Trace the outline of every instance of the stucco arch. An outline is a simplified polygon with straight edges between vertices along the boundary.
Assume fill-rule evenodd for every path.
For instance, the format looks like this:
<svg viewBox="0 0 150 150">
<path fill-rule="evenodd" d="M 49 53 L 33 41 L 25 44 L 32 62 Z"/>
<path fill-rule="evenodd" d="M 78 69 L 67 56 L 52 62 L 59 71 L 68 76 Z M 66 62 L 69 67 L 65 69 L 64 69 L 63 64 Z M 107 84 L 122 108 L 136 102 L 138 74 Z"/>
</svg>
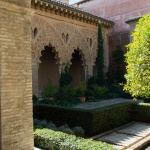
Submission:
<svg viewBox="0 0 150 150">
<path fill-rule="evenodd" d="M 88 57 L 89 51 L 90 50 L 84 36 L 80 31 L 80 27 L 78 27 L 74 25 L 68 23 L 62 22 L 53 22 L 53 25 L 57 31 L 58 31 L 61 36 L 62 34 L 66 36 L 67 34 L 68 36 L 68 40 L 66 44 L 65 42 L 66 48 L 67 51 L 65 52 L 66 56 L 66 60 L 64 61 L 70 61 L 72 58 L 72 54 L 73 54 L 75 49 L 78 49 L 83 52 L 81 53 L 84 55 L 85 61 L 85 63 L 87 59 L 88 61 Z"/>
<path fill-rule="evenodd" d="M 66 54 L 65 53 L 66 49 L 67 49 L 60 35 L 55 28 L 50 25 L 52 24 L 50 24 L 42 18 L 38 17 L 39 16 L 34 16 L 32 19 L 32 30 L 34 30 L 34 28 L 37 28 L 38 31 L 37 36 L 35 39 L 32 39 L 32 61 L 35 62 L 40 62 L 39 57 L 40 59 L 41 53 L 45 46 L 51 45 L 50 46 L 55 48 L 56 53 L 60 64 L 62 64 L 64 60 Z"/>
</svg>

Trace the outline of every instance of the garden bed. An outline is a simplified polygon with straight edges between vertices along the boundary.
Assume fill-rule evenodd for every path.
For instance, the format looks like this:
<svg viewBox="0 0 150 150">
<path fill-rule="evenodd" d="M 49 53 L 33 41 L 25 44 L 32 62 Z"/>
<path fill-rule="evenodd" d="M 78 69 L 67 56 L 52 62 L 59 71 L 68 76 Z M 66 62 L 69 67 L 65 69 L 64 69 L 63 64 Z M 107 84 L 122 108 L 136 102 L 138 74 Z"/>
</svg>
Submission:
<svg viewBox="0 0 150 150">
<path fill-rule="evenodd" d="M 131 121 L 130 113 L 131 107 L 131 103 L 121 103 L 123 104 L 118 104 L 102 108 L 91 110 L 86 110 L 71 108 L 60 107 L 47 105 L 34 105 L 34 118 L 36 118 L 42 120 L 44 119 L 49 121 L 50 120 L 54 122 L 55 124 L 59 125 L 63 124 L 67 124 L 71 127 L 77 126 L 81 126 L 85 131 L 86 136 L 91 136 L 107 131 Z"/>
</svg>

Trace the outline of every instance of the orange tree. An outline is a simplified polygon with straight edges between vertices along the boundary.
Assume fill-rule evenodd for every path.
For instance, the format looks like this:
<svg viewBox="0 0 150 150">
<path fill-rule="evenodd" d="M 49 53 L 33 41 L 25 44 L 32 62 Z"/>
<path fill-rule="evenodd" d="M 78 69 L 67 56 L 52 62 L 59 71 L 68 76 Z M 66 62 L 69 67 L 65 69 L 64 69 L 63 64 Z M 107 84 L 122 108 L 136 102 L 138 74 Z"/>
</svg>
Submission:
<svg viewBox="0 0 150 150">
<path fill-rule="evenodd" d="M 125 60 L 127 64 L 126 68 L 127 72 L 125 75 L 126 80 L 126 84 L 124 86 L 124 90 L 128 91 L 131 95 L 135 98 L 139 96 L 141 97 L 150 98 L 150 14 L 147 14 L 142 17 L 137 24 L 135 29 L 132 35 L 133 39 L 131 43 L 127 45 L 128 50 L 125 56 L 126 57 Z"/>
</svg>

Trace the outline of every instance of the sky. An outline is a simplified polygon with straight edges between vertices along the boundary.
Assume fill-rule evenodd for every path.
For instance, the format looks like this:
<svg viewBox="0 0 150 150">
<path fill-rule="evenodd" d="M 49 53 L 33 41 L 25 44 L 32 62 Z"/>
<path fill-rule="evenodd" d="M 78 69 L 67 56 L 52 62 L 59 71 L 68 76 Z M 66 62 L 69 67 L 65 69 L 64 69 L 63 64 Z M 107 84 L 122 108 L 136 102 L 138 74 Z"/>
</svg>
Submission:
<svg viewBox="0 0 150 150">
<path fill-rule="evenodd" d="M 69 0 L 69 4 L 72 4 L 80 1 L 82 0 Z"/>
</svg>

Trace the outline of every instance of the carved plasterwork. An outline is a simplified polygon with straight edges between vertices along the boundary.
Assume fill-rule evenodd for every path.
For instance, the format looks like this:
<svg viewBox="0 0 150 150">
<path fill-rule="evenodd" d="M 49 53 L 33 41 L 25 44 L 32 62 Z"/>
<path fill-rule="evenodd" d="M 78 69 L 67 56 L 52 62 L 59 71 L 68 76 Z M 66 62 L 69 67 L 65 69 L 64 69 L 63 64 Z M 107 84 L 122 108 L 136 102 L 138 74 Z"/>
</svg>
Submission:
<svg viewBox="0 0 150 150">
<path fill-rule="evenodd" d="M 89 28 L 70 24 L 65 22 L 53 20 L 49 19 L 47 20 L 36 15 L 32 17 L 32 30 L 33 32 L 36 27 L 37 31 L 37 34 L 35 38 L 33 35 L 32 46 L 32 57 L 33 61 L 38 62 L 40 62 L 39 59 L 41 56 L 41 51 L 44 50 L 44 47 L 49 45 L 54 48 L 57 59 L 59 64 L 61 64 L 64 62 L 71 61 L 74 50 L 77 49 L 79 50 L 83 60 L 84 65 L 94 65 L 95 63 L 96 58 L 97 54 L 97 31 L 93 29 L 89 29 Z M 92 42 L 89 46 L 89 44 L 86 38 L 90 38 Z"/>
<path fill-rule="evenodd" d="M 36 27 L 38 31 L 36 38 L 35 36 L 35 40 L 33 37 L 32 44 L 32 60 L 36 62 L 40 62 L 39 58 L 41 57 L 41 51 L 45 49 L 45 46 L 51 45 L 50 46 L 55 48 L 56 54 L 59 56 L 55 56 L 59 58 L 59 63 L 62 63 L 65 56 L 66 47 L 62 39 L 55 28 L 54 28 L 47 22 L 41 18 L 37 16 L 34 16 L 32 19 L 32 31 L 33 29 L 33 32 Z"/>
<path fill-rule="evenodd" d="M 88 64 L 95 66 L 94 65 L 96 60 L 97 54 L 97 31 L 92 29 L 84 28 L 82 29 L 80 29 L 83 35 L 84 35 L 84 39 L 86 42 L 88 46 L 88 57 L 89 55 L 88 60 L 88 62 L 87 60 Z M 91 39 L 92 42 L 90 46 L 90 44 L 88 39 Z"/>
</svg>

